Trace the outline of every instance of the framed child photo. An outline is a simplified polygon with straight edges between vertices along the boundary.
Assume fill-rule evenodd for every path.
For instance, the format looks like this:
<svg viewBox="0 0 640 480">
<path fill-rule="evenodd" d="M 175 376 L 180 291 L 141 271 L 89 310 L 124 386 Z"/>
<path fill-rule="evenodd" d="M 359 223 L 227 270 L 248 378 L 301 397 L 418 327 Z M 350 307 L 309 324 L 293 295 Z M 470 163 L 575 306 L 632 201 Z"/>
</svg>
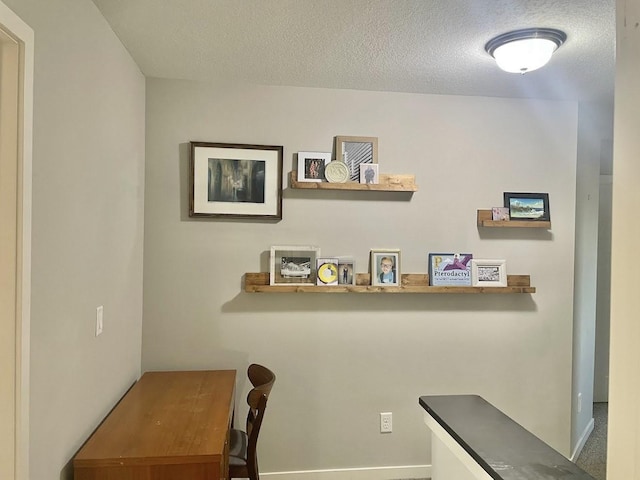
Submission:
<svg viewBox="0 0 640 480">
<path fill-rule="evenodd" d="M 498 260 L 482 259 L 471 259 L 471 268 L 472 286 L 481 287 L 507 287 L 506 260 L 502 259 Z"/>
<path fill-rule="evenodd" d="M 352 257 L 338 257 L 338 285 L 356 285 L 356 274 L 354 258 Z"/>
<path fill-rule="evenodd" d="M 300 182 L 321 182 L 326 181 L 324 171 L 325 171 L 325 167 L 331 160 L 331 152 L 298 152 L 297 180 Z"/>
<path fill-rule="evenodd" d="M 316 260 L 320 255 L 320 248 L 316 246 L 272 246 L 270 254 L 270 285 L 314 285 L 316 282 Z"/>
<path fill-rule="evenodd" d="M 371 259 L 371 285 L 376 286 L 400 286 L 401 277 L 400 264 L 400 250 L 396 249 L 375 249 L 370 252 Z"/>
<path fill-rule="evenodd" d="M 550 221 L 549 196 L 547 193 L 524 193 L 504 192 L 504 207 L 509 208 L 509 216 L 511 220 L 536 221 Z"/>
</svg>

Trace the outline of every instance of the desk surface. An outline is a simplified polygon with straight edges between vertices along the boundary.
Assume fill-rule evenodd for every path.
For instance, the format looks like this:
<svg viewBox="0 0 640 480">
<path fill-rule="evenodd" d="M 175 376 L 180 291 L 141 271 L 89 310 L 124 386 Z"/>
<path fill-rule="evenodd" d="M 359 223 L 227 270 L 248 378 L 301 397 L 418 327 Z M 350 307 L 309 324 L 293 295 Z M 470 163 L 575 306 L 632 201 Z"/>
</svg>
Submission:
<svg viewBox="0 0 640 480">
<path fill-rule="evenodd" d="M 572 480 L 593 480 L 592 477 L 551 447 L 521 426 L 481 397 L 476 395 L 452 395 L 448 396 L 422 396 L 419 400 L 420 405 L 437 421 L 492 478 L 500 480 L 549 480 L 553 479 Z"/>
<path fill-rule="evenodd" d="M 103 467 L 117 467 L 128 468 L 127 472 L 132 472 L 137 467 L 160 465 L 199 464 L 210 462 L 226 465 L 224 457 L 234 398 L 236 372 L 232 370 L 212 371 L 146 372 L 126 394 L 84 445 L 74 459 L 74 467 L 81 478 L 98 478 L 95 473 L 87 474 L 87 470 Z M 126 478 L 139 478 L 134 475 Z"/>
</svg>

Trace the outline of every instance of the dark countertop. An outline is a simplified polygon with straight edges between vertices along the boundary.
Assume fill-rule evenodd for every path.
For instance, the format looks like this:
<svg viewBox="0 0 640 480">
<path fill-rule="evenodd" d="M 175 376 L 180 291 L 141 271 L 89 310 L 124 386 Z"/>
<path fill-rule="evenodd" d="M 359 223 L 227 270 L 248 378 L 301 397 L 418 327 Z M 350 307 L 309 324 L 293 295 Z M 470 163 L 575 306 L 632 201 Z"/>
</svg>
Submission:
<svg viewBox="0 0 640 480">
<path fill-rule="evenodd" d="M 464 449 L 495 480 L 592 480 L 592 477 L 565 457 L 528 431 L 478 395 L 446 395 L 444 396 L 420 396 L 419 403 Z"/>
</svg>

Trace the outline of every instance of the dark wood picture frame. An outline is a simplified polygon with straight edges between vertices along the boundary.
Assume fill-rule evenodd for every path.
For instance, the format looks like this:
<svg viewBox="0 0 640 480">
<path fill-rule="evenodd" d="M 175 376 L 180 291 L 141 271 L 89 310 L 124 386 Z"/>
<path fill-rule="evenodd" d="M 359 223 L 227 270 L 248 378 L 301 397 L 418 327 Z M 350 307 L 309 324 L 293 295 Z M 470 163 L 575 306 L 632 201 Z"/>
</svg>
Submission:
<svg viewBox="0 0 640 480">
<path fill-rule="evenodd" d="M 201 142 L 191 141 L 190 146 L 190 190 L 189 217 L 218 217 L 282 219 L 282 182 L 283 146 L 219 143 Z"/>
<path fill-rule="evenodd" d="M 548 193 L 530 193 L 504 192 L 504 206 L 509 208 L 509 214 L 510 220 L 527 221 L 550 221 L 549 197 Z"/>
</svg>

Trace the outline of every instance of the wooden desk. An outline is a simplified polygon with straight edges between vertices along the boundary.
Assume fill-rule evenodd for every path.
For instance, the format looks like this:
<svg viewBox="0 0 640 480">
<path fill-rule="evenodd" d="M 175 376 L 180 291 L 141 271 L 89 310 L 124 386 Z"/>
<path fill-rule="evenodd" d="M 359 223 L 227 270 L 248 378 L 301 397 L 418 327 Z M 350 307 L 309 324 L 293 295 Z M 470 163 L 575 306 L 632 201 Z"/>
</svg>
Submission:
<svg viewBox="0 0 640 480">
<path fill-rule="evenodd" d="M 96 430 L 74 458 L 74 480 L 217 480 L 226 479 L 228 475 L 228 440 L 233 408 L 236 370 L 212 371 L 147 372 L 134 385 Z"/>
</svg>

